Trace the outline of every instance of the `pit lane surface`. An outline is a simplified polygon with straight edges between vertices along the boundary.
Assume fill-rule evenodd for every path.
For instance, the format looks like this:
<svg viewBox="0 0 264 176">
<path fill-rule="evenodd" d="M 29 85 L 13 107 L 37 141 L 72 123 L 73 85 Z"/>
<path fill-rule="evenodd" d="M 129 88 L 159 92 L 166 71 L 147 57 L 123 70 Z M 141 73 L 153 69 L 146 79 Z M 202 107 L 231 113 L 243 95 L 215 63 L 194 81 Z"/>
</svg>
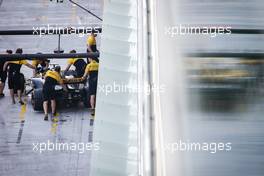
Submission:
<svg viewBox="0 0 264 176">
<path fill-rule="evenodd" d="M 19 175 L 23 176 L 34 175 L 87 175 L 89 168 L 90 151 L 77 150 L 58 150 L 40 151 L 40 146 L 33 148 L 38 143 L 62 143 L 86 143 L 91 142 L 92 125 L 90 127 L 90 116 L 88 110 L 81 107 L 77 108 L 61 109 L 58 112 L 58 117 L 60 120 L 57 124 L 50 121 L 47 122 L 43 120 L 43 113 L 39 113 L 32 110 L 29 97 L 27 100 L 27 104 L 22 106 L 18 104 L 15 105 L 11 104 L 10 97 L 6 96 L 0 100 L 1 113 L 0 118 L 0 135 L 0 161 L 1 165 L 0 170 L 1 175 Z"/>
</svg>

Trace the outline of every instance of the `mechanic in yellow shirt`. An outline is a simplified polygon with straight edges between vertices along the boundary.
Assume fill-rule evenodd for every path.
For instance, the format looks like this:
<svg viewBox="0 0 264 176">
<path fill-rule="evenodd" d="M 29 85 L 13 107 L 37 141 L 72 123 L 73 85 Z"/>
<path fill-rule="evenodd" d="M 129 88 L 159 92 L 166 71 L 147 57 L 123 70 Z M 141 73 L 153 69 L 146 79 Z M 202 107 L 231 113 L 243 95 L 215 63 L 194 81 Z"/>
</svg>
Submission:
<svg viewBox="0 0 264 176">
<path fill-rule="evenodd" d="M 92 33 L 88 36 L 87 41 L 87 52 L 97 52 L 96 42 L 96 38 L 97 34 L 93 33 Z"/>
<path fill-rule="evenodd" d="M 78 78 L 82 77 L 83 73 L 84 74 L 87 63 L 82 59 L 80 58 L 70 58 L 69 60 L 68 58 L 67 64 L 68 64 L 65 70 L 65 73 L 67 73 L 67 72 L 73 64 L 74 68 L 75 66 L 76 77 Z M 75 52 L 77 51 L 74 50 L 70 51 L 70 53 L 77 53 Z"/>
<path fill-rule="evenodd" d="M 24 88 L 25 80 L 24 75 L 20 72 L 22 65 L 26 65 L 28 67 L 32 69 L 35 69 L 35 67 L 27 62 L 26 60 L 20 60 L 18 61 L 9 61 L 5 62 L 4 67 L 4 71 L 6 71 L 8 66 L 8 85 L 12 99 L 13 104 L 15 104 L 15 100 L 14 93 L 16 91 L 18 95 L 19 102 L 22 106 L 24 103 L 22 100 L 22 93 L 24 92 Z M 18 48 L 16 51 L 16 54 L 22 54 L 23 52 L 22 48 Z"/>
<path fill-rule="evenodd" d="M 98 52 L 97 47 L 96 39 L 97 35 L 97 34 L 92 32 L 88 37 L 87 40 L 86 45 L 87 43 L 87 53 L 89 53 Z M 98 58 L 94 59 L 99 63 L 99 62 Z M 87 63 L 89 63 L 89 58 L 87 58 Z"/>
<path fill-rule="evenodd" d="M 91 62 L 86 66 L 85 73 L 82 78 L 85 79 L 88 77 L 89 89 L 88 91 L 90 96 L 90 100 L 91 110 L 92 110 L 91 115 L 94 116 L 95 114 L 95 107 L 96 97 L 97 85 L 98 75 L 99 63 L 94 60 L 96 59 L 89 58 L 89 62 Z"/>
<path fill-rule="evenodd" d="M 66 87 L 63 83 L 63 81 L 60 74 L 61 68 L 58 66 L 56 66 L 54 70 L 55 71 L 49 70 L 47 71 L 45 75 L 45 81 L 43 87 L 43 104 L 44 114 L 45 112 L 44 120 L 47 121 L 48 119 L 48 102 L 51 101 L 52 116 L 52 120 L 54 120 L 54 118 L 56 115 L 56 93 L 55 86 L 59 84 L 63 87 L 64 91 L 67 91 Z"/>
</svg>

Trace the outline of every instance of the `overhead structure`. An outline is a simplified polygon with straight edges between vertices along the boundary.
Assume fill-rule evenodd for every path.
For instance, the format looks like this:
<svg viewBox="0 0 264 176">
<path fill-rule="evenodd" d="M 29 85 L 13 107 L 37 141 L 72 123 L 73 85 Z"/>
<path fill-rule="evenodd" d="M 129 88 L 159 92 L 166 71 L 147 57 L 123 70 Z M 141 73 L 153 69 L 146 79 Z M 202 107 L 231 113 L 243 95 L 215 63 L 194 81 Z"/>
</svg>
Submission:
<svg viewBox="0 0 264 176">
<path fill-rule="evenodd" d="M 89 58 L 87 57 L 94 58 L 98 58 L 99 56 L 99 52 L 94 52 L 96 53 L 74 53 L 58 54 L 54 54 L 50 53 L 46 54 L 0 54 L 0 60 L 9 60 L 7 61 L 16 60 L 30 60 L 39 59 L 39 60 L 57 58 L 57 59 L 62 58 L 60 59 L 71 58 Z"/>
</svg>

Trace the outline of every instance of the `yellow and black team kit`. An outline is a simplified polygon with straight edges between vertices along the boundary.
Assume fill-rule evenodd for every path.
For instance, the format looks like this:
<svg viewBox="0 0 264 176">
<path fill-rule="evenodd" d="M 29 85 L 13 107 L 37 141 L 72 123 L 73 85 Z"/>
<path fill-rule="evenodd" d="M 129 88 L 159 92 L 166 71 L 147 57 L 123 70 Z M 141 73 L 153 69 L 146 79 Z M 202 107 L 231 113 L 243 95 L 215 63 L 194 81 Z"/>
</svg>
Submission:
<svg viewBox="0 0 264 176">
<path fill-rule="evenodd" d="M 3 66 L 4 68 L 5 61 L 0 60 L 0 81 L 1 83 L 5 83 L 7 76 L 7 72 L 5 71 L 3 71 Z"/>
<path fill-rule="evenodd" d="M 43 87 L 43 99 L 44 101 L 53 100 L 56 98 L 55 86 L 58 84 L 62 84 L 63 82 L 61 77 L 59 73 L 58 72 L 49 70 L 49 72 L 48 70 L 45 76 L 45 81 Z"/>
<path fill-rule="evenodd" d="M 94 60 L 92 61 L 86 66 L 85 73 L 88 73 L 89 77 L 88 79 L 89 87 L 89 94 L 92 95 L 96 95 L 97 85 L 98 75 L 99 63 L 98 63 Z"/>
<path fill-rule="evenodd" d="M 22 90 L 22 91 L 24 90 L 24 86 L 25 82 L 24 75 L 20 72 L 22 65 L 27 64 L 27 61 L 25 60 L 22 60 L 18 61 L 10 61 L 8 65 L 9 66 L 8 75 L 8 85 L 9 89 Z"/>
<path fill-rule="evenodd" d="M 87 46 L 88 44 L 91 48 L 92 52 L 97 52 L 97 48 L 95 36 L 91 35 L 89 37 L 88 35 L 87 42 Z"/>
<path fill-rule="evenodd" d="M 89 35 L 87 39 L 87 45 L 89 45 L 93 53 L 94 52 L 98 52 L 97 47 L 96 40 L 95 36 L 91 35 Z M 99 63 L 99 59 L 97 58 L 94 60 Z M 89 61 L 87 57 L 87 62 L 89 65 Z M 88 53 L 91 51 L 87 50 Z"/>
<path fill-rule="evenodd" d="M 68 60 L 68 64 L 71 64 L 75 66 L 76 76 L 78 78 L 82 77 L 85 71 L 85 69 L 87 64 L 83 59 L 77 58 L 71 58 L 69 59 Z"/>
</svg>

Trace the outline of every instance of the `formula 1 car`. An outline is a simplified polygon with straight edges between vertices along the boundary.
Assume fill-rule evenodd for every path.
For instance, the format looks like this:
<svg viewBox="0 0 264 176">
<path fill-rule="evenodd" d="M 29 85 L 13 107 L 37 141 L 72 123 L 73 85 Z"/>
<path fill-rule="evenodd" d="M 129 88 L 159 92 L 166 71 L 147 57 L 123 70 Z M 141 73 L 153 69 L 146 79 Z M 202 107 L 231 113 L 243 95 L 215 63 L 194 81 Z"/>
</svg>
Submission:
<svg viewBox="0 0 264 176">
<path fill-rule="evenodd" d="M 190 101 L 194 102 L 193 99 L 199 99 L 199 106 L 205 110 L 216 110 L 214 109 L 225 111 L 230 110 L 230 111 L 234 110 L 245 105 L 251 103 L 248 95 L 258 94 L 256 91 L 260 89 L 258 84 L 259 80 L 263 80 L 262 65 L 263 61 L 259 60 L 255 60 L 246 58 L 204 58 L 200 59 L 196 58 L 189 58 L 186 65 L 188 68 L 188 72 L 189 90 L 190 98 L 194 98 Z"/>
<path fill-rule="evenodd" d="M 70 107 L 78 104 L 78 102 L 83 102 L 84 106 L 88 108 L 90 107 L 89 98 L 88 86 L 86 86 L 86 81 L 85 81 L 81 78 L 75 78 L 72 76 L 66 76 L 63 80 L 63 81 L 66 86 L 69 92 L 65 92 L 62 87 L 58 84 L 55 88 L 56 92 L 56 100 L 59 106 L 60 105 L 66 105 Z M 32 106 L 35 111 L 42 111 L 43 109 L 43 95 L 42 91 L 44 82 L 45 81 L 44 79 L 40 77 L 41 78 L 32 78 L 31 81 L 32 91 L 31 96 L 31 100 Z"/>
</svg>

